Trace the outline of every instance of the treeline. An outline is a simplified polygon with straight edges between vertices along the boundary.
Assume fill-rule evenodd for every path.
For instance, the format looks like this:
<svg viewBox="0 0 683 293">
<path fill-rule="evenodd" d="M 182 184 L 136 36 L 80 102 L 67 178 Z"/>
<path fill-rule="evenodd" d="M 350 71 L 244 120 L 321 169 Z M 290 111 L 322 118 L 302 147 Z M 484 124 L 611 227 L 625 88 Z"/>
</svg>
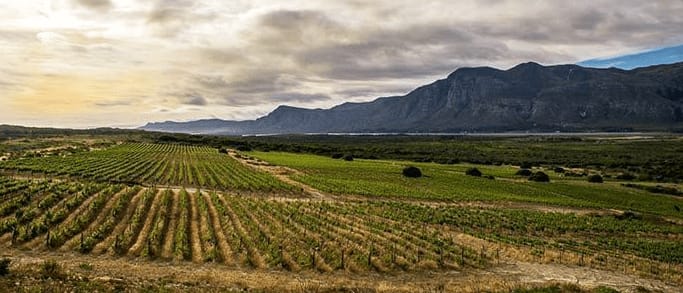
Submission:
<svg viewBox="0 0 683 293">
<path fill-rule="evenodd" d="M 150 133 L 139 130 L 128 129 L 106 128 L 82 129 L 50 128 L 45 128 L 29 127 L 9 125 L 0 125 L 0 140 L 19 138 L 35 138 L 61 136 L 84 135 L 106 136 L 111 135 L 126 135 L 149 136 Z"/>
</svg>

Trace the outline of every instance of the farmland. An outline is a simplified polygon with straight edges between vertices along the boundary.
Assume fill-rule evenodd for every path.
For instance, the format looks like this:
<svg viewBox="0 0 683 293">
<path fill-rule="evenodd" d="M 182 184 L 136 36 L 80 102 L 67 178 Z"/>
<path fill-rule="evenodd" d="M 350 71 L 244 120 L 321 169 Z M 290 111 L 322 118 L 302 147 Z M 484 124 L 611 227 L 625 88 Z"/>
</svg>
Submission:
<svg viewBox="0 0 683 293">
<path fill-rule="evenodd" d="M 242 166 L 225 155 L 220 155 L 214 148 L 178 145 L 144 144 L 125 144 L 102 150 L 68 156 L 53 156 L 42 158 L 24 158 L 0 164 L 0 168 L 27 173 L 37 173 L 58 176 L 70 176 L 103 182 L 117 183 L 207 187 L 217 189 L 262 190 L 279 190 L 286 189 L 288 187 L 267 174 L 258 173 Z"/>
<path fill-rule="evenodd" d="M 206 270 L 225 277 L 206 282 L 215 289 L 256 289 L 268 291 L 339 291 L 352 288 L 375 291 L 505 291 L 564 283 L 560 277 L 549 279 L 532 272 L 538 269 L 576 276 L 600 273 L 608 282 L 580 280 L 578 291 L 607 285 L 626 290 L 634 289 L 671 291 L 683 286 L 683 227 L 682 198 L 625 186 L 622 179 L 606 178 L 604 183 L 588 183 L 585 177 L 571 177 L 538 165 L 531 170 L 550 174 L 549 183 L 532 182 L 516 174 L 518 165 L 442 164 L 396 160 L 336 159 L 324 156 L 278 152 L 220 150 L 209 146 L 142 142 L 118 142 L 99 149 L 63 154 L 17 158 L 0 163 L 0 245 L 13 263 L 10 270 L 32 274 L 31 259 L 53 259 L 63 266 L 62 282 L 68 283 L 85 276 L 111 275 L 157 288 L 159 279 L 172 278 L 171 271 L 194 276 Z M 421 168 L 422 178 L 403 178 L 400 170 L 409 165 Z M 476 177 L 464 175 L 469 168 L 478 168 L 486 176 Z M 107 281 L 95 281 L 78 286 L 114 286 Z M 237 273 L 260 276 L 253 280 L 231 277 Z M 291 283 L 302 278 L 318 285 Z M 125 269 L 141 272 L 134 280 Z M 602 170 L 585 168 L 582 172 L 599 174 Z M 638 280 L 634 283 L 616 281 L 630 278 Z M 202 289 L 188 282 L 186 289 Z M 265 286 L 261 280 L 279 280 Z M 412 284 L 400 287 L 408 278 Z M 17 282 L 26 281 L 17 273 Z M 653 183 L 639 180 L 646 187 Z"/>
<path fill-rule="evenodd" d="M 548 173 L 554 184 L 534 183 L 514 174 L 520 169 L 516 166 L 490 166 L 467 164 L 443 164 L 397 161 L 357 159 L 351 162 L 314 155 L 297 154 L 276 152 L 251 152 L 250 155 L 273 164 L 286 166 L 302 171 L 292 176 L 296 179 L 319 189 L 336 194 L 359 194 L 371 197 L 438 200 L 445 201 L 509 201 L 530 202 L 579 207 L 610 208 L 643 212 L 662 215 L 682 216 L 680 209 L 681 199 L 663 196 L 654 200 L 651 192 L 621 186 L 624 181 L 610 179 L 604 184 L 589 184 L 584 177 L 568 177 L 545 168 L 533 168 Z M 403 168 L 409 165 L 420 167 L 426 175 L 424 178 L 415 179 L 398 176 Z M 494 179 L 465 176 L 465 170 L 475 166 L 485 175 L 493 175 Z"/>
</svg>

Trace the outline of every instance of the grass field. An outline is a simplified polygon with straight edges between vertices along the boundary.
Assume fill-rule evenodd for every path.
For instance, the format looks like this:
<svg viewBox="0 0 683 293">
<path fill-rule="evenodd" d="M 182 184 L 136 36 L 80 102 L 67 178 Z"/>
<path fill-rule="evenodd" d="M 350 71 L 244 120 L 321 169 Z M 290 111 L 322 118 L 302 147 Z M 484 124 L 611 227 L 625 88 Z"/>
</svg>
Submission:
<svg viewBox="0 0 683 293">
<path fill-rule="evenodd" d="M 322 190 L 337 194 L 358 194 L 373 197 L 389 197 L 444 200 L 449 201 L 495 201 L 499 200 L 543 203 L 567 206 L 620 209 L 668 216 L 683 217 L 683 212 L 675 208 L 683 206 L 681 199 L 664 196 L 621 186 L 620 182 L 610 180 L 602 184 L 588 183 L 585 178 L 565 177 L 548 170 L 542 170 L 551 176 L 551 183 L 529 182 L 526 178 L 514 175 L 519 168 L 511 166 L 495 166 L 464 164 L 445 165 L 432 163 L 422 163 L 380 160 L 361 160 L 347 161 L 320 156 L 277 152 L 249 152 L 250 155 L 274 164 L 290 167 L 303 172 L 294 176 L 295 179 Z M 409 165 L 419 167 L 425 175 L 421 178 L 408 178 L 401 175 L 402 168 Z M 492 175 L 496 179 L 478 178 L 465 175 L 465 170 L 475 166 L 486 175 Z"/>
<path fill-rule="evenodd" d="M 500 165 L 416 163 L 398 160 L 344 160 L 314 155 L 277 152 L 221 152 L 216 148 L 173 144 L 115 143 L 104 149 L 36 156 L 16 156 L 0 164 L 5 175 L 0 177 L 0 243 L 4 256 L 12 262 L 10 280 L 0 276 L 0 285 L 27 282 L 44 292 L 46 283 L 31 281 L 31 274 L 48 276 L 73 290 L 117 290 L 109 281 L 77 281 L 112 274 L 130 284 L 119 289 L 163 291 L 162 280 L 184 290 L 243 290 L 283 291 L 458 292 L 586 292 L 604 285 L 629 290 L 671 291 L 683 285 L 683 198 L 621 186 L 624 181 L 609 178 L 603 183 L 588 183 L 585 177 L 571 177 L 535 166 L 533 170 L 549 173 L 550 183 L 532 182 L 516 174 L 518 166 Z M 425 176 L 406 179 L 400 172 L 407 165 L 418 166 Z M 465 170 L 475 167 L 495 179 L 465 175 Z M 36 259 L 56 261 L 35 266 L 30 263 Z M 570 275 L 580 281 L 569 286 L 564 280 Z M 601 170 L 581 168 L 580 172 L 597 173 Z M 588 277 L 598 274 L 600 282 Z"/>
</svg>

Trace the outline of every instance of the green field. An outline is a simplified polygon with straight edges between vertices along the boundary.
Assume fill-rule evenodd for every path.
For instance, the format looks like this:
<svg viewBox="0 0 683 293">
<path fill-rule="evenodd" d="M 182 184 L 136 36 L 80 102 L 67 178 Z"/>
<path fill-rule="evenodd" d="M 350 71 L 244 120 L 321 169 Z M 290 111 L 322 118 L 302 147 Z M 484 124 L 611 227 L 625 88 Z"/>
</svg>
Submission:
<svg viewBox="0 0 683 293">
<path fill-rule="evenodd" d="M 484 280 L 464 291 L 508 292 L 531 284 L 554 287 L 546 278 L 546 269 L 576 278 L 587 273 L 606 280 L 598 285 L 615 286 L 634 290 L 635 286 L 617 283 L 624 278 L 635 278 L 642 284 L 665 282 L 647 289 L 683 287 L 683 197 L 654 192 L 680 190 L 679 183 L 634 179 L 617 179 L 606 169 L 586 166 L 571 168 L 571 164 L 540 164 L 530 170 L 549 174 L 550 182 L 533 182 L 516 173 L 521 167 L 507 164 L 439 163 L 386 159 L 340 159 L 305 153 L 224 149 L 229 145 L 212 145 L 123 141 L 108 139 L 80 141 L 67 139 L 53 148 L 39 138 L 34 145 L 28 140 L 5 142 L 5 149 L 22 146 L 0 163 L 0 245 L 15 264 L 10 269 L 30 276 L 46 272 L 27 269 L 24 263 L 48 257 L 71 267 L 57 278 L 67 283 L 85 276 L 98 278 L 103 274 L 115 274 L 123 266 L 158 289 L 160 277 L 174 280 L 190 273 L 206 272 L 201 279 L 212 285 L 269 291 L 331 291 L 366 289 L 378 291 L 445 291 L 438 285 L 457 293 L 468 280 Z M 424 176 L 408 179 L 401 173 L 405 166 L 417 166 Z M 322 284 L 319 290 L 295 283 L 300 278 L 311 278 Z M 586 176 L 577 174 L 603 174 L 604 183 L 589 183 Z M 333 280 L 361 282 L 352 289 Z M 181 285 L 200 290 L 189 276 Z M 218 279 L 238 275 L 237 280 L 227 285 Z M 464 174 L 473 167 L 484 174 L 479 177 Z M 403 279 L 422 280 L 403 288 Z M 277 284 L 262 288 L 261 277 Z M 581 284 L 573 292 L 595 288 Z M 250 280 L 241 278 L 256 274 L 260 277 Z M 80 272 L 80 265 L 93 272 Z M 18 275 L 18 283 L 27 279 Z"/>
<path fill-rule="evenodd" d="M 337 194 L 358 194 L 372 197 L 429 199 L 451 201 L 514 201 L 543 203 L 566 206 L 621 209 L 668 216 L 683 217 L 683 213 L 675 208 L 683 206 L 683 200 L 664 195 L 656 195 L 649 192 L 621 186 L 620 182 L 610 180 L 601 184 L 588 183 L 585 178 L 565 177 L 548 170 L 543 170 L 551 176 L 551 183 L 531 182 L 520 176 L 515 176 L 518 167 L 463 164 L 444 165 L 433 163 L 418 163 L 401 161 L 371 160 L 357 159 L 353 161 L 348 161 L 313 155 L 272 152 L 249 152 L 250 155 L 268 162 L 301 170 L 303 174 L 292 176 L 297 180 L 325 191 Z M 402 168 L 409 165 L 420 167 L 425 176 L 421 178 L 407 178 L 401 175 Z M 465 175 L 465 170 L 475 166 L 485 175 L 493 175 L 495 179 L 480 178 Z"/>
<path fill-rule="evenodd" d="M 262 190 L 287 190 L 292 189 L 268 174 L 257 172 L 242 165 L 227 155 L 219 153 L 217 149 L 206 147 L 164 144 L 127 143 L 105 149 L 78 153 L 73 155 L 21 158 L 0 163 L 0 169 L 60 176 L 72 176 L 102 182 L 157 185 L 188 186 L 218 189 Z"/>
</svg>

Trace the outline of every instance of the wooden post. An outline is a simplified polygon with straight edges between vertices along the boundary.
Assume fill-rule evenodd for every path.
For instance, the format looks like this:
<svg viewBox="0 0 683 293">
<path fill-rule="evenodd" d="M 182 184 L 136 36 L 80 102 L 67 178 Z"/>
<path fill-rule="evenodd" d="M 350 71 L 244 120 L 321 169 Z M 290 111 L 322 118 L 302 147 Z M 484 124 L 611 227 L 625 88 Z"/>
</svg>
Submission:
<svg viewBox="0 0 683 293">
<path fill-rule="evenodd" d="M 394 243 L 393 242 L 392 247 L 391 258 L 392 264 L 395 264 L 396 260 L 396 244 Z"/>
<path fill-rule="evenodd" d="M 315 256 L 315 251 L 313 248 L 311 251 L 311 257 L 310 255 L 312 268 L 315 268 L 316 267 Z"/>
<path fill-rule="evenodd" d="M 373 254 L 374 247 L 371 246 L 369 251 L 368 254 L 368 267 L 371 267 L 372 254 Z"/>
<path fill-rule="evenodd" d="M 15 243 L 18 235 L 16 226 L 12 228 L 12 235 L 11 244 L 13 247 Z"/>
<path fill-rule="evenodd" d="M 345 250 L 343 247 L 341 250 L 341 268 L 343 269 L 347 268 L 345 266 Z"/>
</svg>

